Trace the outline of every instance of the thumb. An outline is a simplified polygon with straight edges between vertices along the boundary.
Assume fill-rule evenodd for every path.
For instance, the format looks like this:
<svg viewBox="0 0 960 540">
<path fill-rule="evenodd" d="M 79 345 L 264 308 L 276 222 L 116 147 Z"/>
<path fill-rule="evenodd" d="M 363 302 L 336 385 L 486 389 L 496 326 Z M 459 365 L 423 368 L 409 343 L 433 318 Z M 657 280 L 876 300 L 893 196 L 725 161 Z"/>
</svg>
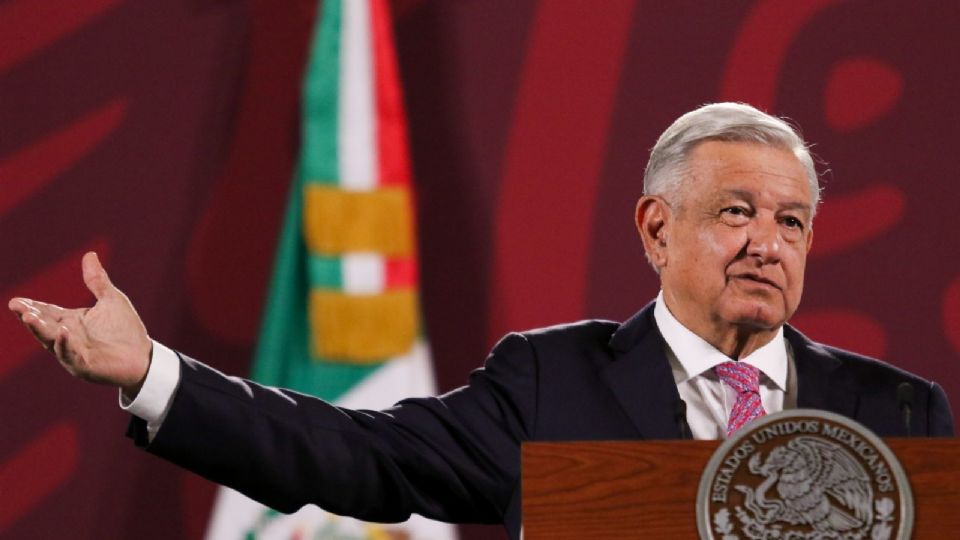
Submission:
<svg viewBox="0 0 960 540">
<path fill-rule="evenodd" d="M 101 264 L 97 255 L 95 252 L 88 252 L 83 256 L 82 263 L 82 270 L 84 282 L 89 290 L 98 300 L 102 298 L 114 288 L 105 270 Z"/>
</svg>

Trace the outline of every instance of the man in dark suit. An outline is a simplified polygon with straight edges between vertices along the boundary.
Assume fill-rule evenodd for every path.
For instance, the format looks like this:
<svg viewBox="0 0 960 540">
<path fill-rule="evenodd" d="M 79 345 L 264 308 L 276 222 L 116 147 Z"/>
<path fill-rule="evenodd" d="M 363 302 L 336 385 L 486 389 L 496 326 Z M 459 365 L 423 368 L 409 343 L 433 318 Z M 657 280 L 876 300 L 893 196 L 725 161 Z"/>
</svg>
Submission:
<svg viewBox="0 0 960 540">
<path fill-rule="evenodd" d="M 531 440 L 723 438 L 754 416 L 795 407 L 825 409 L 856 419 L 882 436 L 906 435 L 897 397 L 904 385 L 912 389 L 911 435 L 952 435 L 954 421 L 941 387 L 882 362 L 811 342 L 786 323 L 799 304 L 819 193 L 816 172 L 804 142 L 788 124 L 743 104 L 718 104 L 702 107 L 678 119 L 658 140 L 645 173 L 644 194 L 637 206 L 636 223 L 649 260 L 661 278 L 659 298 L 626 322 L 589 321 L 509 335 L 500 342 L 466 386 L 440 397 L 405 400 L 382 412 L 340 409 L 316 399 L 230 377 L 151 341 L 128 300 L 110 282 L 93 253 L 83 257 L 84 280 L 99 301 L 90 310 L 69 310 L 24 299 L 11 299 L 10 307 L 72 374 L 121 387 L 124 406 L 134 414 L 129 434 L 147 450 L 286 512 L 312 502 L 334 512 L 376 521 L 400 521 L 412 513 L 457 522 L 503 522 L 514 538 L 520 533 L 519 444 Z"/>
</svg>

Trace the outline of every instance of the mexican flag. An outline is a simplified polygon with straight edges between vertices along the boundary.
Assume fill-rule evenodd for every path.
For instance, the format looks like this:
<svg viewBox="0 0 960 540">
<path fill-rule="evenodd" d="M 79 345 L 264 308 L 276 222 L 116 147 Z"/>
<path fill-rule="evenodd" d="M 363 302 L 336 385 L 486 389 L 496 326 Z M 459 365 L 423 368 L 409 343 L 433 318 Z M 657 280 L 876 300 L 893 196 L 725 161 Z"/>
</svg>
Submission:
<svg viewBox="0 0 960 540">
<path fill-rule="evenodd" d="M 414 209 L 406 125 L 387 0 L 325 0 L 316 24 L 303 89 L 301 150 L 281 235 L 251 378 L 265 384 L 294 389 L 351 408 L 382 409 L 406 397 L 434 394 L 433 374 L 419 309 Z M 385 540 L 389 539 L 438 540 L 454 538 L 454 527 L 416 517 L 401 525 L 370 524 L 330 514 L 312 506 L 290 516 L 277 513 L 227 488 L 220 489 L 207 533 L 208 540 L 274 539 Z"/>
</svg>

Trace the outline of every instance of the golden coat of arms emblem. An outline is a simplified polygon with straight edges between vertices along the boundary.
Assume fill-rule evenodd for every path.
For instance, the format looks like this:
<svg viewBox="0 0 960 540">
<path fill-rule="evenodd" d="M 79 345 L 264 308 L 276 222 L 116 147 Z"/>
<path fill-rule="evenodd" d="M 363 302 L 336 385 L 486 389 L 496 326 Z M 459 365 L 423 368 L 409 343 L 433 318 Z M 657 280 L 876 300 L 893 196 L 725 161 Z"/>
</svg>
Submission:
<svg viewBox="0 0 960 540">
<path fill-rule="evenodd" d="M 884 443 L 866 428 L 849 419 L 823 411 L 799 409 L 770 415 L 750 424 L 722 444 L 708 464 L 700 483 L 697 504 L 698 528 L 702 539 L 717 540 L 884 540 L 909 538 L 913 521 L 913 506 L 911 492 L 902 467 Z"/>
</svg>

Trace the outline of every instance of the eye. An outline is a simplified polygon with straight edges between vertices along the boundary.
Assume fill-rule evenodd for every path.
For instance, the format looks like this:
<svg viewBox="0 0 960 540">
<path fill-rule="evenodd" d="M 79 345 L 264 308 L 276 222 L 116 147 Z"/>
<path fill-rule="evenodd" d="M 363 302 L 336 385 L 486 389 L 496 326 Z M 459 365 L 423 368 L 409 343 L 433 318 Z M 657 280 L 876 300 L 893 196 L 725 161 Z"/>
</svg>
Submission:
<svg viewBox="0 0 960 540">
<path fill-rule="evenodd" d="M 783 224 L 790 228 L 802 230 L 804 227 L 804 223 L 800 219 L 790 216 L 785 217 L 781 220 Z"/>
<path fill-rule="evenodd" d="M 729 225 L 744 225 L 749 222 L 752 212 L 750 208 L 743 206 L 732 206 L 720 209 L 720 217 L 723 222 Z"/>
<path fill-rule="evenodd" d="M 741 206 L 731 206 L 733 207 L 728 207 L 721 210 L 721 213 L 734 216 L 749 216 L 750 212 L 749 208 Z"/>
</svg>

